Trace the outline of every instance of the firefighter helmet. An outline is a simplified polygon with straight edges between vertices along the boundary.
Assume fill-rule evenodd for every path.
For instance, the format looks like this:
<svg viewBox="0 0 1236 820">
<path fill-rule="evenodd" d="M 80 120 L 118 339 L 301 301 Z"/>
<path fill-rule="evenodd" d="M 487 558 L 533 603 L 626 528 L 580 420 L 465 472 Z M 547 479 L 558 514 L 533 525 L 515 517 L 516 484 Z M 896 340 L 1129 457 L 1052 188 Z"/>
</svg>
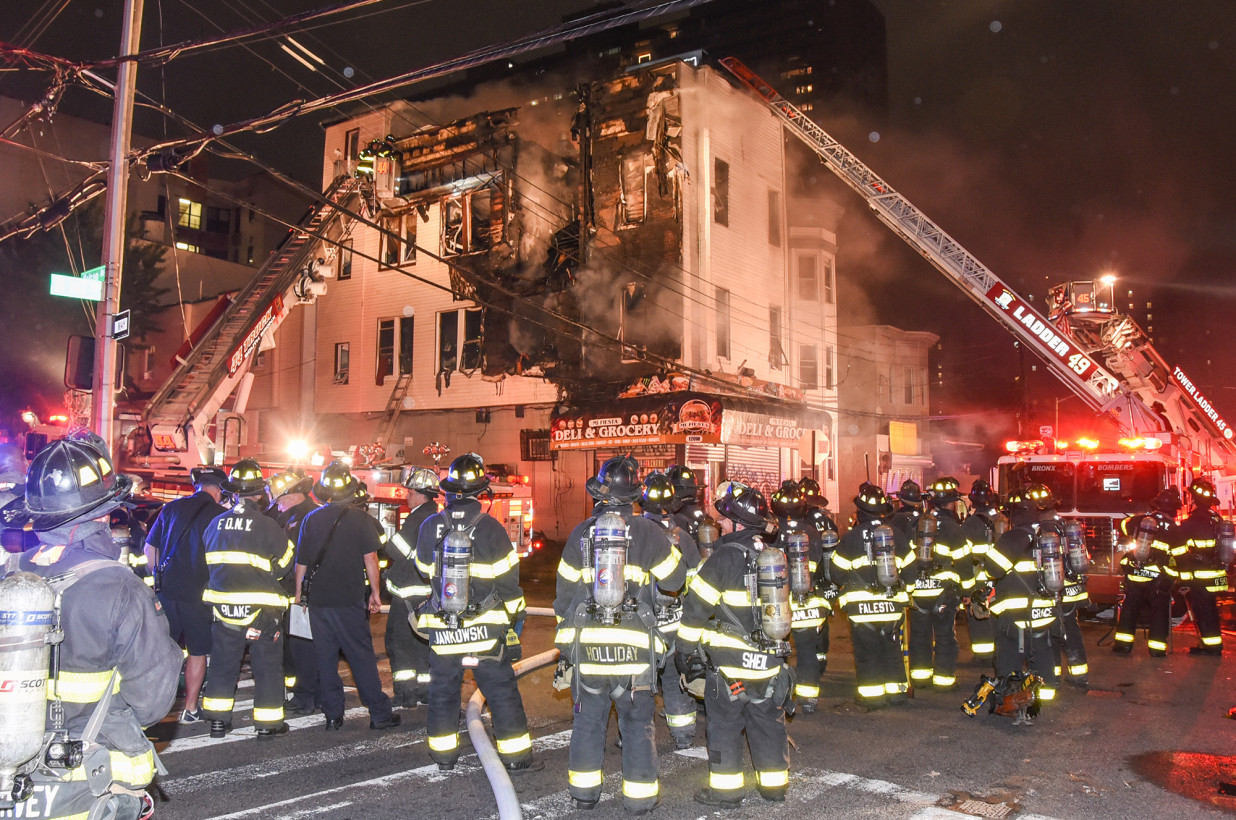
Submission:
<svg viewBox="0 0 1236 820">
<path fill-rule="evenodd" d="M 39 453 L 32 463 L 26 477 L 25 494 L 6 505 L 0 512 L 5 528 L 25 528 L 41 531 L 51 530 L 66 524 L 100 517 L 119 507 L 134 490 L 135 480 L 133 476 L 116 473 L 106 452 L 87 442 L 65 439 L 54 442 Z"/>
<path fill-rule="evenodd" d="M 190 481 L 195 487 L 212 486 L 222 487 L 226 482 L 228 478 L 227 474 L 220 468 L 211 466 L 192 468 L 190 471 Z"/>
<path fill-rule="evenodd" d="M 453 460 L 448 470 L 446 478 L 442 479 L 439 484 L 444 492 L 460 495 L 477 495 L 489 487 L 490 482 L 485 470 L 484 461 L 479 454 L 472 452 L 460 456 Z"/>
<path fill-rule="evenodd" d="M 802 495 L 807 508 L 827 508 L 829 504 L 828 499 L 823 496 L 821 487 L 818 481 L 809 475 L 799 480 L 799 490 Z"/>
<path fill-rule="evenodd" d="M 934 506 L 942 507 L 960 500 L 959 485 L 955 478 L 945 476 L 937 479 L 928 486 L 928 495 Z"/>
<path fill-rule="evenodd" d="M 267 488 L 271 501 L 277 500 L 284 496 L 295 493 L 308 494 L 312 488 L 313 482 L 311 478 L 298 468 L 277 473 L 267 481 Z"/>
<path fill-rule="evenodd" d="M 1208 507 L 1217 505 L 1218 501 L 1214 484 L 1209 480 L 1205 478 L 1197 478 L 1189 486 L 1187 490 L 1192 497 L 1195 505 L 1204 507 Z"/>
<path fill-rule="evenodd" d="M 1028 485 L 1028 486 L 1015 489 L 1010 492 L 1007 498 L 1006 505 L 1010 511 L 1026 512 L 1037 511 L 1039 508 L 1037 499 L 1031 495 L 1031 488 L 1039 485 Z"/>
<path fill-rule="evenodd" d="M 319 479 L 313 488 L 313 492 L 320 500 L 329 502 L 347 500 L 354 497 L 357 485 L 357 480 L 352 474 L 349 466 L 344 462 L 336 460 L 323 469 Z"/>
<path fill-rule="evenodd" d="M 718 499 L 714 501 L 714 506 L 721 515 L 736 523 L 751 527 L 763 527 L 768 523 L 769 511 L 768 504 L 762 493 L 758 490 L 740 482 L 732 481 L 723 483 L 724 490 Z"/>
<path fill-rule="evenodd" d="M 680 499 L 686 499 L 696 496 L 699 488 L 695 472 L 690 467 L 683 465 L 671 465 L 666 472 L 667 477 L 674 488 L 676 496 Z"/>
<path fill-rule="evenodd" d="M 1056 503 L 1051 489 L 1046 485 L 1039 483 L 1035 483 L 1027 486 L 1024 490 L 1025 493 L 1034 503 L 1035 508 L 1041 511 L 1049 510 L 1054 508 Z"/>
<path fill-rule="evenodd" d="M 586 482 L 586 490 L 591 497 L 604 503 L 624 504 L 633 502 L 641 496 L 641 488 L 638 477 L 638 461 L 629 455 L 610 458 L 604 462 L 595 477 L 589 478 Z"/>
<path fill-rule="evenodd" d="M 892 513 L 893 509 L 884 492 L 881 488 L 868 482 L 864 482 L 860 487 L 858 495 L 854 499 L 857 510 L 877 516 L 884 516 Z"/>
<path fill-rule="evenodd" d="M 920 485 L 912 479 L 906 479 L 901 485 L 897 491 L 896 496 L 902 503 L 913 506 L 917 506 L 922 503 L 923 499 Z"/>
<path fill-rule="evenodd" d="M 641 503 L 643 510 L 649 512 L 664 513 L 671 512 L 677 499 L 675 489 L 670 480 L 666 475 L 659 472 L 652 472 L 644 479 Z"/>
<path fill-rule="evenodd" d="M 769 499 L 769 505 L 773 513 L 780 517 L 789 518 L 796 518 L 804 515 L 807 507 L 805 497 L 798 483 L 787 480 L 782 483 L 780 487 L 772 493 Z"/>
<path fill-rule="evenodd" d="M 440 491 L 440 480 L 436 471 L 425 467 L 418 467 L 411 470 L 404 482 L 404 486 L 429 498 L 435 498 Z"/>
<path fill-rule="evenodd" d="M 27 467 L 24 453 L 20 447 L 15 444 L 0 444 L 0 484 L 16 485 L 24 482 Z"/>
<path fill-rule="evenodd" d="M 973 483 L 968 495 L 970 502 L 976 507 L 993 507 L 998 506 L 999 502 L 998 494 L 994 490 L 989 482 L 983 479 L 977 479 Z"/>
<path fill-rule="evenodd" d="M 1159 510 L 1173 515 L 1179 511 L 1183 506 L 1183 501 L 1178 488 L 1173 486 L 1163 490 L 1155 497 L 1154 502 L 1155 507 Z"/>
<path fill-rule="evenodd" d="M 252 459 L 242 459 L 233 466 L 226 481 L 221 485 L 224 491 L 242 496 L 260 495 L 265 490 L 266 482 L 259 463 Z"/>
</svg>

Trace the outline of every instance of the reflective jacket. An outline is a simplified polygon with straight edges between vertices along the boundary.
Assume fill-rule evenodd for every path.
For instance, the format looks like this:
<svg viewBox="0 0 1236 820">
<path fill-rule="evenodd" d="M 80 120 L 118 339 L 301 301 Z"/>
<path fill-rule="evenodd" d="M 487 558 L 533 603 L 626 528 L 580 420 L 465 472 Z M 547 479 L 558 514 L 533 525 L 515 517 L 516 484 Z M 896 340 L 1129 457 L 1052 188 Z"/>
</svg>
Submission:
<svg viewBox="0 0 1236 820">
<path fill-rule="evenodd" d="M 757 554 L 756 539 L 760 537 L 759 530 L 741 529 L 724 536 L 716 542 L 713 554 L 701 564 L 688 590 L 684 605 L 682 625 L 679 629 L 677 651 L 686 655 L 701 647 L 711 664 L 729 681 L 769 682 L 780 673 L 785 660 L 769 642 L 760 640 L 760 628 L 756 613 L 760 611 L 758 597 L 753 597 L 755 562 Z"/>
<path fill-rule="evenodd" d="M 295 547 L 282 527 L 264 513 L 258 504 L 250 500 L 242 500 L 211 522 L 203 536 L 210 578 L 201 600 L 213 605 L 215 616 L 221 622 L 237 628 L 253 624 L 263 614 L 277 614 L 288 607 L 291 599 L 280 581 L 291 571 L 295 557 Z"/>
<path fill-rule="evenodd" d="M 643 517 L 664 529 L 672 548 L 679 552 L 685 569 L 685 582 L 677 595 L 669 594 L 659 586 L 654 595 L 655 602 L 654 609 L 659 629 L 667 642 L 672 642 L 680 625 L 682 608 L 683 594 L 686 586 L 694 576 L 701 561 L 701 557 L 695 540 L 676 515 L 668 513 L 645 512 Z M 674 651 L 672 646 L 666 651 Z"/>
<path fill-rule="evenodd" d="M 1038 522 L 1020 524 L 1007 531 L 986 553 L 985 571 L 994 584 L 994 596 L 990 609 L 993 615 L 1008 615 L 1018 627 L 1041 629 L 1050 625 L 1057 618 L 1057 601 L 1042 588 L 1039 569 L 1035 559 L 1035 539 L 1039 531 Z"/>
<path fill-rule="evenodd" d="M 853 623 L 897 624 L 903 619 L 909 599 L 906 584 L 913 584 L 917 571 L 912 546 L 901 531 L 893 527 L 896 562 L 900 585 L 891 591 L 879 584 L 871 550 L 876 527 L 886 523 L 884 519 L 861 513 L 859 523 L 842 537 L 832 557 L 832 577 L 842 588 L 839 602 L 848 619 Z"/>
<path fill-rule="evenodd" d="M 450 502 L 445 509 L 428 517 L 419 529 L 416 544 L 416 567 L 430 584 L 430 596 L 418 610 L 417 630 L 429 635 L 432 650 L 441 655 L 493 655 L 499 653 L 508 628 L 525 610 L 525 600 L 519 580 L 519 557 L 505 528 L 483 509 L 475 498 L 461 498 Z M 452 628 L 439 609 L 442 593 L 440 569 L 445 538 L 453 527 L 470 533 L 472 543 L 469 590 L 469 608 L 459 619 L 459 627 Z"/>
<path fill-rule="evenodd" d="M 830 604 L 820 593 L 815 582 L 819 573 L 823 556 L 819 531 L 812 524 L 808 518 L 785 518 L 778 516 L 778 547 L 788 553 L 786 537 L 791 533 L 802 532 L 808 536 L 808 560 L 811 582 L 811 588 L 802 596 L 791 595 L 792 629 L 796 631 L 820 628 L 829 614 Z"/>
<path fill-rule="evenodd" d="M 1040 520 L 1040 528 L 1054 532 L 1058 536 L 1063 556 L 1063 564 L 1065 575 L 1065 585 L 1060 594 L 1059 599 L 1063 614 L 1071 614 L 1075 607 L 1089 599 L 1086 575 L 1075 573 L 1069 565 L 1065 524 L 1065 520 L 1053 509 L 1042 513 Z"/>
<path fill-rule="evenodd" d="M 1176 562 L 1182 582 L 1199 582 L 1205 585 L 1205 589 L 1211 592 L 1225 592 L 1228 587 L 1226 568 L 1219 562 L 1217 551 L 1218 526 L 1222 519 L 1212 508 L 1195 507 L 1191 514 L 1180 524 L 1179 533 L 1182 544 L 1175 548 Z"/>
<path fill-rule="evenodd" d="M 307 498 L 285 511 L 279 513 L 275 518 L 276 523 L 283 527 L 290 541 L 294 544 L 298 544 L 301 526 L 308 515 L 319 508 L 311 499 Z M 293 571 L 284 576 L 281 583 L 290 596 L 294 598 L 295 586 L 295 572 Z"/>
<path fill-rule="evenodd" d="M 681 590 L 686 578 L 686 566 L 680 551 L 660 524 L 635 515 L 630 504 L 597 506 L 594 516 L 578 524 L 568 536 L 558 568 L 554 606 L 558 626 L 554 641 L 584 682 L 609 686 L 619 685 L 619 679 L 630 679 L 637 685 L 651 685 L 656 673 L 654 665 L 669 646 L 655 615 L 656 587 L 671 593 Z M 609 512 L 620 514 L 628 527 L 628 544 L 624 574 L 626 603 L 613 624 L 602 624 L 591 596 L 595 574 L 590 533 L 598 515 Z"/>
<path fill-rule="evenodd" d="M 993 508 L 975 509 L 962 523 L 962 531 L 970 543 L 969 557 L 966 562 L 969 566 L 968 571 L 960 573 L 964 592 L 968 594 L 976 588 L 984 586 L 989 582 L 985 567 L 986 555 L 995 540 L 995 518 L 1001 514 Z"/>
<path fill-rule="evenodd" d="M 1138 561 L 1132 549 L 1126 551 L 1119 562 L 1127 584 L 1150 585 L 1167 589 L 1178 575 L 1173 565 L 1172 552 L 1183 543 L 1174 519 L 1159 510 L 1149 513 L 1132 515 L 1122 521 L 1120 527 L 1123 534 L 1131 538 L 1135 538 L 1143 520 L 1150 519 L 1155 523 L 1155 535 L 1146 561 Z"/>
<path fill-rule="evenodd" d="M 430 585 L 416 567 L 416 545 L 420 528 L 429 517 L 437 512 L 437 504 L 432 501 L 426 501 L 410 511 L 403 521 L 400 530 L 387 543 L 384 550 L 389 560 L 385 576 L 385 586 L 391 595 L 407 601 L 410 609 L 424 601 L 431 593 Z"/>
<path fill-rule="evenodd" d="M 963 530 L 960 520 L 955 513 L 948 509 L 932 509 L 922 514 L 935 520 L 937 528 L 930 563 L 919 563 L 917 575 L 909 592 L 913 602 L 918 607 L 931 607 L 947 592 L 954 601 L 960 595 L 972 573 L 968 565 L 971 545 Z M 917 531 L 912 541 L 917 560 Z M 971 580 L 968 586 L 974 586 Z"/>
</svg>

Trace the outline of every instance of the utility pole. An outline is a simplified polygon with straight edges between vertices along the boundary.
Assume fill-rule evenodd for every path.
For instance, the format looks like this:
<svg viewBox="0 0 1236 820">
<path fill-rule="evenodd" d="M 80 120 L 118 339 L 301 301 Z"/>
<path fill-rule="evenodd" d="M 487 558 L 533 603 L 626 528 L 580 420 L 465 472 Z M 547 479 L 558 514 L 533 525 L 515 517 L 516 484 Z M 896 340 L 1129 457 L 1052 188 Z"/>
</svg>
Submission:
<svg viewBox="0 0 1236 820">
<path fill-rule="evenodd" d="M 126 242 L 128 167 L 137 64 L 134 60 L 119 63 L 115 94 L 102 253 L 105 270 L 103 293 L 96 315 L 92 426 L 115 453 L 114 400 L 118 343 L 113 337 L 113 321 L 119 307 L 123 260 Z M 143 0 L 125 0 L 125 12 L 120 49 L 121 58 L 137 53 L 139 49 Z"/>
</svg>

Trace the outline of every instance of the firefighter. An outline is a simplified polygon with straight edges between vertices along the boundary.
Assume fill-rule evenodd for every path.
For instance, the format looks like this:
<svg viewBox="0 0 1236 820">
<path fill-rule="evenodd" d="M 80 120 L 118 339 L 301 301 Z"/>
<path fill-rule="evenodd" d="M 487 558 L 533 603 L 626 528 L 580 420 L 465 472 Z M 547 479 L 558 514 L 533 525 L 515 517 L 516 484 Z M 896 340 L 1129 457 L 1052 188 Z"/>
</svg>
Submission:
<svg viewBox="0 0 1236 820">
<path fill-rule="evenodd" d="M 404 482 L 408 492 L 407 503 L 410 510 L 403 520 L 400 530 L 387 544 L 385 549 L 389 562 L 386 574 L 386 588 L 392 597 L 387 622 L 385 645 L 390 660 L 396 706 L 411 708 L 428 703 L 428 693 L 430 678 L 430 653 L 428 643 L 413 631 L 412 624 L 416 610 L 430 595 L 429 585 L 416 567 L 416 544 L 420 528 L 426 519 L 438 511 L 439 476 L 433 469 L 419 467 L 411 470 Z"/>
<path fill-rule="evenodd" d="M 682 596 L 666 594 L 658 587 L 654 592 L 654 609 L 658 627 L 667 647 L 661 659 L 660 685 L 666 720 L 678 750 L 690 748 L 694 743 L 697 713 L 695 699 L 680 686 L 677 671 L 673 661 L 676 634 L 681 620 Z M 698 546 L 673 513 L 680 506 L 673 487 L 668 478 L 663 473 L 655 472 L 645 477 L 640 504 L 644 516 L 664 529 L 672 547 L 680 553 L 684 564 L 686 583 L 694 575 L 700 562 Z"/>
<path fill-rule="evenodd" d="M 1050 640 L 1050 630 L 1057 617 L 1056 596 L 1064 587 L 1062 556 L 1055 554 L 1056 564 L 1044 559 L 1039 521 L 1042 505 L 1051 494 L 1047 487 L 1035 484 L 1009 493 L 1007 504 L 1011 527 L 987 551 L 984 571 L 995 587 L 990 612 L 997 618 L 996 633 L 995 672 L 998 678 L 1021 673 L 1026 666 L 1043 681 L 1038 694 L 1042 701 L 1054 700 L 1056 680 Z"/>
<path fill-rule="evenodd" d="M 660 800 L 654 726 L 656 681 L 667 644 L 655 611 L 672 605 L 657 598 L 680 591 L 686 578 L 682 555 L 663 526 L 634 514 L 631 504 L 641 496 L 637 460 L 624 455 L 607 460 L 585 486 L 595 503 L 592 516 L 576 526 L 568 536 L 558 570 L 554 611 L 559 623 L 555 639 L 564 660 L 555 686 L 571 689 L 574 713 L 568 764 L 568 789 L 576 809 L 594 809 L 601 797 L 605 740 L 611 709 L 616 708 L 622 744 L 623 799 L 626 810 L 636 815 L 650 812 Z M 667 719 L 688 716 L 666 690 Z M 690 707 L 690 738 L 694 736 L 694 706 Z M 684 724 L 673 733 L 682 739 Z"/>
<path fill-rule="evenodd" d="M 705 510 L 701 507 L 698 496 L 699 488 L 695 471 L 684 465 L 670 465 L 665 472 L 674 489 L 678 507 L 674 514 L 681 519 L 681 524 L 698 543 L 698 529 L 703 522 L 712 520 Z"/>
<path fill-rule="evenodd" d="M 206 720 L 198 707 L 198 701 L 206 675 L 207 659 L 212 647 L 212 610 L 201 598 L 209 578 L 209 569 L 205 561 L 204 535 L 213 520 L 226 510 L 221 504 L 227 474 L 217 467 L 199 467 L 191 470 L 190 475 L 195 491 L 192 495 L 172 500 L 161 509 L 146 539 L 144 546 L 146 565 L 152 573 L 154 591 L 163 606 L 173 638 L 186 652 L 184 672 L 185 704 L 179 718 L 180 724 L 191 725 Z"/>
<path fill-rule="evenodd" d="M 837 532 L 837 526 L 831 513 L 828 509 L 829 501 L 822 493 L 819 482 L 807 475 L 798 481 L 798 490 L 803 497 L 806 510 L 806 517 L 822 536 L 827 531 Z"/>
<path fill-rule="evenodd" d="M 266 483 L 258 463 L 248 458 L 235 463 L 222 489 L 233 496 L 232 508 L 213 519 L 204 533 L 205 561 L 211 575 L 201 598 L 213 607 L 212 658 L 210 673 L 203 694 L 203 714 L 210 722 L 210 737 L 222 739 L 231 728 L 235 693 L 243 658 L 248 648 L 254 682 L 253 718 L 259 738 L 271 738 L 289 732 L 284 716 L 283 656 L 284 620 L 290 599 L 281 581 L 291 571 L 296 549 L 279 524 L 264 514 Z"/>
<path fill-rule="evenodd" d="M 788 569 L 783 551 L 765 544 L 770 523 L 767 503 L 759 491 L 737 482 L 722 483 L 714 506 L 719 514 L 733 522 L 735 530 L 719 539 L 712 555 L 701 564 L 687 592 L 675 659 L 685 685 L 695 693 L 702 692 L 706 710 L 710 784 L 693 795 L 696 802 L 724 808 L 738 807 L 745 795 L 742 743 L 745 732 L 759 795 L 770 802 L 784 802 L 788 786 L 789 750 L 784 717 L 794 711 L 793 674 L 787 664 L 790 648 L 787 640 L 792 622 Z"/>
<path fill-rule="evenodd" d="M 1200 643 L 1188 649 L 1192 655 L 1221 656 L 1223 648 L 1216 597 L 1227 590 L 1227 568 L 1218 558 L 1216 547 L 1221 518 L 1214 508 L 1218 502 L 1214 486 L 1208 479 L 1200 478 L 1193 481 L 1187 489 L 1193 505 L 1190 513 L 1180 525 L 1179 534 L 1184 543 L 1176 549 L 1176 564 L 1179 569 L 1181 584 L 1187 587 L 1187 599 L 1198 631 Z"/>
<path fill-rule="evenodd" d="M 328 503 L 309 514 L 302 523 L 297 545 L 295 603 L 307 608 L 317 664 L 319 686 L 326 731 L 342 729 L 345 701 L 343 684 L 338 671 L 340 651 L 348 662 L 360 701 L 369 711 L 371 730 L 381 731 L 400 726 L 402 716 L 392 713 L 392 706 L 379 677 L 368 616 L 381 611 L 377 554 L 385 540 L 380 527 L 372 517 L 355 506 L 359 484 L 346 463 L 335 461 L 325 467 L 313 489 L 314 495 Z"/>
<path fill-rule="evenodd" d="M 460 753 L 458 728 L 461 690 L 465 668 L 469 668 L 489 706 L 498 754 L 509 772 L 518 773 L 543 768 L 543 761 L 533 761 L 531 741 L 523 705 L 507 649 L 508 635 L 525 615 L 524 595 L 520 586 L 518 556 L 503 525 L 484 511 L 478 497 L 490 487 L 481 456 L 470 452 L 455 459 L 439 485 L 445 494 L 445 509 L 428 517 L 420 528 L 416 544 L 416 565 L 431 587 L 430 597 L 418 610 L 417 630 L 427 638 L 431 651 L 427 729 L 430 755 L 442 771 L 453 769 Z"/>
<path fill-rule="evenodd" d="M 960 498 L 957 480 L 943 476 L 930 484 L 927 493 L 927 508 L 919 519 L 914 544 L 918 563 L 917 576 L 910 591 L 909 626 L 909 671 L 911 683 L 916 686 L 930 686 L 941 691 L 951 691 L 957 688 L 955 672 L 959 649 L 955 631 L 956 615 L 964 584 L 959 568 L 964 572 L 971 549 L 955 509 Z"/>
<path fill-rule="evenodd" d="M 106 448 L 92 441 L 68 439 L 55 441 L 36 456 L 27 474 L 24 493 L 0 510 L 3 526 L 36 533 L 39 545 L 10 560 L 10 583 L 32 573 L 47 582 L 60 600 L 54 609 L 64 639 L 52 651 L 51 677 L 42 665 L 47 700 L 27 700 L 40 714 L 19 721 L 9 708 L 12 698 L 6 698 L 5 745 L 13 743 L 22 725 L 72 741 L 91 740 L 103 745 L 108 769 L 92 758 L 89 766 L 58 756 L 54 766 L 36 768 L 31 774 L 38 804 L 18 803 L 17 816 L 59 818 L 112 817 L 128 820 L 150 814 L 154 804 L 145 791 L 156 773 L 156 752 L 142 730 L 166 716 L 174 703 L 183 658 L 153 592 L 119 560 L 119 551 L 109 534 L 109 513 L 123 504 L 133 491 L 134 478 L 115 472 Z"/>
<path fill-rule="evenodd" d="M 864 482 L 854 500 L 857 512 L 856 526 L 842 537 L 832 558 L 832 576 L 841 588 L 839 603 L 849 621 L 854 652 L 858 702 L 868 708 L 904 703 L 907 697 L 908 686 L 899 638 L 909 600 L 906 585 L 914 582 L 914 555 L 910 543 L 900 531 L 889 524 L 894 509 L 880 488 Z"/>
<path fill-rule="evenodd" d="M 290 623 L 285 622 L 284 649 L 284 685 L 289 694 L 285 710 L 286 716 L 302 716 L 314 713 L 321 705 L 315 650 L 311 640 L 290 633 Z M 319 507 L 309 495 L 314 481 L 302 469 L 294 468 L 271 476 L 266 487 L 270 505 L 266 511 L 285 531 L 293 545 L 299 542 L 300 529 L 306 517 Z M 295 597 L 295 571 L 283 577 L 282 585 L 290 600 Z"/>
<path fill-rule="evenodd" d="M 1175 518 L 1183 504 L 1178 488 L 1174 487 L 1162 490 L 1154 500 L 1154 509 L 1148 513 L 1130 516 L 1121 522 L 1121 531 L 1133 541 L 1133 547 L 1124 553 L 1120 562 L 1123 576 L 1122 597 L 1112 650 L 1118 654 L 1131 655 L 1137 623 L 1143 611 L 1148 612 L 1150 625 L 1147 647 L 1151 657 L 1165 657 L 1168 653 L 1168 641 L 1171 625 L 1171 589 L 1177 573 L 1172 564 L 1171 556 L 1183 543 Z"/>
<path fill-rule="evenodd" d="M 24 484 L 27 468 L 24 451 L 17 444 L 0 444 L 0 509 L 24 495 Z M 37 544 L 37 538 L 32 531 L 23 532 L 19 529 L 5 529 L 0 532 L 0 543 L 6 552 L 19 553 Z"/>
<path fill-rule="evenodd" d="M 1060 542 L 1064 559 L 1065 585 L 1059 596 L 1058 617 L 1051 634 L 1054 669 L 1057 679 L 1063 677 L 1066 683 L 1084 689 L 1088 687 L 1088 659 L 1077 615 L 1080 608 L 1089 599 L 1087 585 L 1088 555 L 1083 558 L 1085 548 L 1084 535 L 1079 522 L 1064 520 L 1057 512 L 1054 496 L 1050 495 L 1043 501 L 1040 521 L 1043 529 L 1048 529 L 1056 534 Z M 1071 558 L 1075 553 L 1085 568 L 1075 566 Z M 1070 541 L 1076 541 L 1076 550 L 1070 550 Z M 1064 667 L 1058 661 L 1064 656 Z"/>
<path fill-rule="evenodd" d="M 967 617 L 970 647 L 975 659 L 988 664 L 994 663 L 995 643 L 995 621 L 991 616 L 989 607 L 992 588 L 985 571 L 986 553 L 993 543 L 1008 527 L 1008 520 L 999 510 L 999 498 L 987 480 L 977 479 L 967 495 L 972 508 L 962 525 L 963 532 L 970 543 L 969 569 L 963 578 L 964 591 L 968 598 Z"/>
<path fill-rule="evenodd" d="M 792 641 L 796 655 L 795 670 L 796 674 L 795 695 L 797 703 L 804 713 L 814 713 L 817 708 L 826 649 L 821 649 L 821 632 L 829 613 L 829 603 L 818 588 L 817 581 L 823 557 L 820 534 L 806 517 L 806 502 L 798 484 L 787 479 L 770 497 L 769 504 L 772 513 L 776 516 L 778 529 L 777 546 L 787 554 L 791 581 Z"/>
<path fill-rule="evenodd" d="M 800 480 L 799 486 L 806 508 L 805 516 L 820 535 L 821 553 L 816 581 L 816 587 L 825 602 L 824 617 L 818 634 L 817 653 L 819 660 L 821 678 L 827 669 L 827 657 L 830 646 L 830 635 L 832 607 L 839 594 L 838 586 L 832 579 L 832 555 L 841 536 L 832 514 L 828 510 L 829 500 L 822 494 L 819 483 L 809 475 Z M 804 711 L 808 711 L 805 704 Z"/>
</svg>

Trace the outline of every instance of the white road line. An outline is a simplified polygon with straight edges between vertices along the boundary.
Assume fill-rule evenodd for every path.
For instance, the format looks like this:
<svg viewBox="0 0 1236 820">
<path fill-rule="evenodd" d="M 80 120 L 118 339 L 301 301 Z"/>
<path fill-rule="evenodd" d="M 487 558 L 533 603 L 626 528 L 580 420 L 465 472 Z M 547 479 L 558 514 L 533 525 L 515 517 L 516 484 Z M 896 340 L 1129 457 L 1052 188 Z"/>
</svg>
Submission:
<svg viewBox="0 0 1236 820">
<path fill-rule="evenodd" d="M 235 728 L 222 738 L 210 738 L 208 733 L 197 736 L 173 739 L 163 750 L 159 752 L 160 756 L 198 749 L 207 746 L 244 740 L 256 739 L 256 729 L 252 726 Z M 320 729 L 324 727 L 324 717 L 319 714 L 290 718 L 286 721 L 291 729 L 296 730 L 316 727 Z M 346 711 L 344 715 L 345 719 L 368 715 L 368 710 L 364 707 L 356 707 Z"/>
<path fill-rule="evenodd" d="M 973 820 L 974 816 L 946 809 L 936 806 L 928 806 L 914 813 L 906 820 Z M 1022 817 L 1018 820 L 1024 820 Z"/>
</svg>

